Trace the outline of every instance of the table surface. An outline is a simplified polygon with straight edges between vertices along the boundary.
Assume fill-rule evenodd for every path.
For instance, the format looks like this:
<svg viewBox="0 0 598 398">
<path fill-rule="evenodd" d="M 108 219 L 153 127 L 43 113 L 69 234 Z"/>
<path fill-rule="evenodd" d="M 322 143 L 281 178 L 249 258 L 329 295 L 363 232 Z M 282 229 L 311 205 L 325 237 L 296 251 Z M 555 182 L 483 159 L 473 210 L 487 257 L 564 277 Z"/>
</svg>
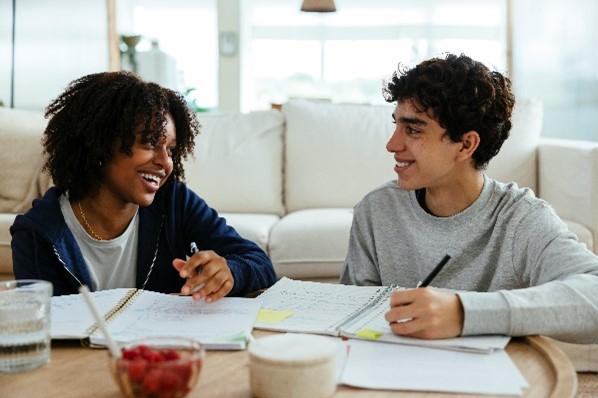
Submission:
<svg viewBox="0 0 598 398">
<path fill-rule="evenodd" d="M 63 398 L 88 396 L 110 398 L 120 397 L 120 393 L 108 369 L 108 350 L 85 348 L 81 347 L 78 342 L 59 341 L 53 343 L 50 363 L 41 368 L 25 373 L 6 375 L 0 375 L 0 398 L 27 397 Z M 575 371 L 570 361 L 550 340 L 538 336 L 512 339 L 508 346 L 507 351 L 527 380 L 530 387 L 524 391 L 524 397 L 574 397 L 577 389 L 577 379 Z M 249 381 L 248 356 L 247 351 L 209 351 L 198 384 L 188 397 L 217 397 L 221 398 L 234 397 L 252 397 Z M 399 397 L 416 396 L 431 397 L 470 398 L 474 395 L 368 390 L 339 386 L 334 397 Z M 257 337 L 270 333 L 257 331 L 253 333 Z"/>
</svg>

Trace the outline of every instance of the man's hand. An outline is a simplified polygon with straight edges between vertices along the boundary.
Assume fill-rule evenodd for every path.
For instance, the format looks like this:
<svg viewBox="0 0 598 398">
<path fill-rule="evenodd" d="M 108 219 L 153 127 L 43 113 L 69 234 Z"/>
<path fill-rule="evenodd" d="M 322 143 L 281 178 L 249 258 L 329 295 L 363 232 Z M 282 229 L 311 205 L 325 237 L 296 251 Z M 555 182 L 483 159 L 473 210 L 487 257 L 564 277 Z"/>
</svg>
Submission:
<svg viewBox="0 0 598 398">
<path fill-rule="evenodd" d="M 234 285 L 234 279 L 225 259 L 213 251 L 199 251 L 186 261 L 179 259 L 173 259 L 173 265 L 182 278 L 187 278 L 186 282 L 181 289 L 181 294 L 186 295 L 192 295 L 194 300 L 199 300 L 204 297 L 207 303 L 220 299 L 230 292 Z"/>
<path fill-rule="evenodd" d="M 426 339 L 434 339 L 455 337 L 460 335 L 463 327 L 463 309 L 459 297 L 455 294 L 429 288 L 419 288 L 394 292 L 391 297 L 390 304 L 391 309 L 385 314 L 385 318 L 390 324 L 392 330 L 395 334 Z"/>
</svg>

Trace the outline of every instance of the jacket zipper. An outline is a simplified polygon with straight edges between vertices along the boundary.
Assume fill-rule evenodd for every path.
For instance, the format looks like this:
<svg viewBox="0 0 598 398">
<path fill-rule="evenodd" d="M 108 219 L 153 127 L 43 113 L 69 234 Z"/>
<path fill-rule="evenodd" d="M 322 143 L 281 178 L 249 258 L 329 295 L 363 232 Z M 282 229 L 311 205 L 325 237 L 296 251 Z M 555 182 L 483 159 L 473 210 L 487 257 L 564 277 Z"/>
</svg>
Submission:
<svg viewBox="0 0 598 398">
<path fill-rule="evenodd" d="M 55 246 L 53 244 L 52 246 L 53 250 L 58 260 L 63 266 L 66 271 L 75 279 L 80 286 L 83 286 L 83 284 L 67 267 L 65 263 L 61 258 Z"/>
<path fill-rule="evenodd" d="M 152 261 L 145 280 L 141 288 L 141 289 L 145 289 L 155 265 L 155 260 L 156 262 L 159 246 L 159 240 L 161 231 L 164 224 L 165 215 L 162 215 L 161 221 L 156 238 L 155 243 L 155 249 Z"/>
</svg>

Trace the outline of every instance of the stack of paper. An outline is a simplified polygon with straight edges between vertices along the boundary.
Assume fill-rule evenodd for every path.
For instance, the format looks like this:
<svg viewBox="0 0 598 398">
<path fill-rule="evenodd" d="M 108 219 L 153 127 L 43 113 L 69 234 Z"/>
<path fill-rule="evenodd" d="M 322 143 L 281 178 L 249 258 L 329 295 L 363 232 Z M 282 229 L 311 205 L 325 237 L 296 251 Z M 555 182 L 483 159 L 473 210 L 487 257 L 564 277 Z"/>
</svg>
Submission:
<svg viewBox="0 0 598 398">
<path fill-rule="evenodd" d="M 423 391 L 520 396 L 528 384 L 505 351 L 501 350 L 486 355 L 473 353 L 433 349 L 422 347 L 377 343 L 351 339 L 349 352 L 338 382 L 351 386 L 372 389 Z"/>
</svg>

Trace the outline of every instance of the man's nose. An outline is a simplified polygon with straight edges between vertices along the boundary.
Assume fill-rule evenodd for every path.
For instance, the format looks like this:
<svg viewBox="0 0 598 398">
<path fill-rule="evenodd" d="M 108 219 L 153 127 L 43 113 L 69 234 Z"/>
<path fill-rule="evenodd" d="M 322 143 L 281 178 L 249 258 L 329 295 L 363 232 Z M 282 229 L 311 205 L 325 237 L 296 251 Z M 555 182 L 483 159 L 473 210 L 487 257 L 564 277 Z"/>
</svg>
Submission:
<svg viewBox="0 0 598 398">
<path fill-rule="evenodd" d="M 398 127 L 397 127 L 390 138 L 386 145 L 386 147 L 387 151 L 392 153 L 395 152 L 399 152 L 403 150 L 404 148 L 404 138 Z"/>
</svg>

